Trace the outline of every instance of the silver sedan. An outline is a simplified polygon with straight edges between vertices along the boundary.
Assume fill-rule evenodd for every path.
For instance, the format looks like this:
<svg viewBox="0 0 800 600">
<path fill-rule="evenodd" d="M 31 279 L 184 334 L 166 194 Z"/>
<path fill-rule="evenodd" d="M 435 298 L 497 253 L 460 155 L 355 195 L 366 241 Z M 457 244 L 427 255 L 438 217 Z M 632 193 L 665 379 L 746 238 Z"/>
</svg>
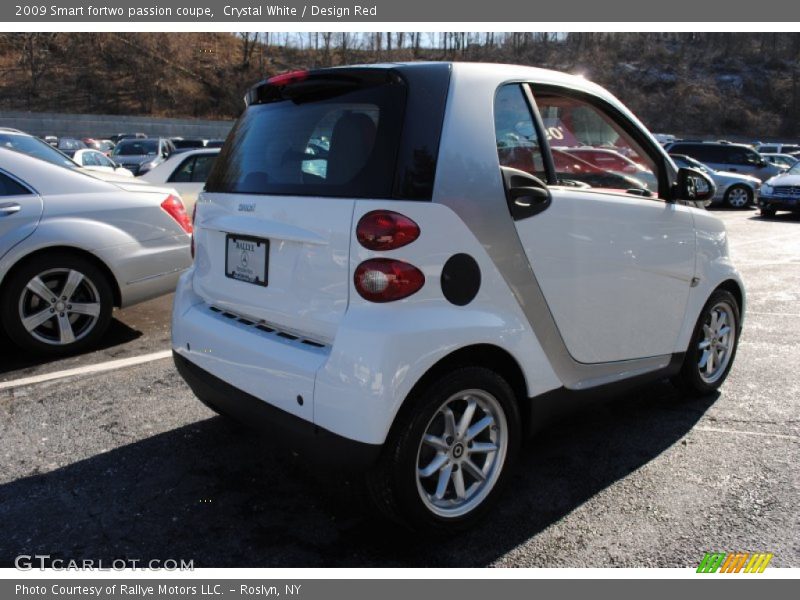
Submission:
<svg viewBox="0 0 800 600">
<path fill-rule="evenodd" d="M 171 292 L 181 272 L 191 264 L 190 247 L 191 222 L 177 193 L 172 189 L 109 182 L 14 151 L 0 148 L 0 320 L 10 339 L 20 346 L 40 353 L 57 354 L 79 351 L 97 342 L 108 327 L 114 306 L 123 307 Z"/>
<path fill-rule="evenodd" d="M 686 155 L 676 154 L 669 154 L 677 166 L 683 168 L 694 168 L 706 173 L 713 179 L 717 187 L 716 193 L 712 200 L 712 204 L 723 204 L 732 208 L 745 208 L 754 203 L 761 185 L 761 180 L 756 177 L 733 172 L 718 171 Z"/>
</svg>

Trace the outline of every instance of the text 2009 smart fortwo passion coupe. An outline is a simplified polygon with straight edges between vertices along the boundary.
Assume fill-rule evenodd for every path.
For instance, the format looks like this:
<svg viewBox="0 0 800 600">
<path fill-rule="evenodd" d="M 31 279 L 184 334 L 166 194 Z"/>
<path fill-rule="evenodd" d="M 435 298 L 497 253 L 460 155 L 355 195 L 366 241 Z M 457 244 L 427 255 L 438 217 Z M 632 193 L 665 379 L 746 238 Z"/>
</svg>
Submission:
<svg viewBox="0 0 800 600">
<path fill-rule="evenodd" d="M 180 280 L 174 305 L 173 344 L 176 366 L 200 399 L 216 411 L 281 434 L 285 443 L 364 470 L 372 499 L 390 515 L 416 527 L 449 531 L 466 527 L 490 508 L 507 476 L 523 436 L 531 430 L 539 404 L 669 375 L 689 392 L 706 393 L 720 386 L 731 368 L 742 323 L 744 288 L 728 256 L 727 234 L 720 220 L 695 207 L 714 194 L 714 185 L 703 173 L 677 168 L 636 118 L 607 91 L 583 79 L 534 68 L 494 65 L 428 63 L 327 69 L 276 76 L 254 87 L 196 205 L 193 266 Z M 641 185 L 614 174 L 606 176 L 554 159 L 549 145 L 605 147 L 620 152 L 653 173 Z"/>
</svg>

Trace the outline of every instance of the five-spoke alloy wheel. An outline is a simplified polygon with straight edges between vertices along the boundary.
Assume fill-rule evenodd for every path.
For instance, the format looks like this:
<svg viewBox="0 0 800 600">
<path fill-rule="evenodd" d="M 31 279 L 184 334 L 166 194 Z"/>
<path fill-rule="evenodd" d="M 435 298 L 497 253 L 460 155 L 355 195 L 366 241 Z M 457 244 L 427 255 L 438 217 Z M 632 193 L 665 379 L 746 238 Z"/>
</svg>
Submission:
<svg viewBox="0 0 800 600">
<path fill-rule="evenodd" d="M 44 354 L 62 354 L 77 351 L 95 342 L 105 331 L 110 320 L 113 297 L 106 275 L 91 262 L 80 256 L 66 256 L 39 255 L 24 263 L 15 270 L 4 287 L 0 301 L 3 323 L 11 339 L 21 346 Z"/>
</svg>

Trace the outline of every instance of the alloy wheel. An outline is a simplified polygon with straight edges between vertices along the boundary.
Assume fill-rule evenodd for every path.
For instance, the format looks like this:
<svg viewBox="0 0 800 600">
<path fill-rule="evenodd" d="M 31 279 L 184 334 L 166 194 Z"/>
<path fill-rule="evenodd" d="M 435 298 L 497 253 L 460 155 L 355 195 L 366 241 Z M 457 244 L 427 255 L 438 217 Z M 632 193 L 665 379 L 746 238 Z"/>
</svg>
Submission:
<svg viewBox="0 0 800 600">
<path fill-rule="evenodd" d="M 505 461 L 508 445 L 508 423 L 504 412 L 496 397 L 483 390 L 472 389 L 460 392 L 450 397 L 442 404 L 428 424 L 421 440 L 417 454 L 417 489 L 424 504 L 430 511 L 439 516 L 452 518 L 462 516 L 472 511 L 489 495 L 500 477 Z"/>
<path fill-rule="evenodd" d="M 94 283 L 82 273 L 73 269 L 58 268 L 45 271 L 34 277 L 29 281 L 20 296 L 18 306 L 20 320 L 25 330 L 35 339 L 43 343 L 56 346 L 66 346 L 86 337 L 95 327 L 101 312 L 100 296 Z"/>
<path fill-rule="evenodd" d="M 741 187 L 735 187 L 728 192 L 727 200 L 729 205 L 734 208 L 744 208 L 749 202 L 749 192 L 745 189 Z"/>
<path fill-rule="evenodd" d="M 718 302 L 706 314 L 702 330 L 702 338 L 698 345 L 699 353 L 698 368 L 700 377 L 705 383 L 713 384 L 723 375 L 730 361 L 735 342 L 736 332 L 735 314 L 731 306 L 726 302 Z"/>
</svg>

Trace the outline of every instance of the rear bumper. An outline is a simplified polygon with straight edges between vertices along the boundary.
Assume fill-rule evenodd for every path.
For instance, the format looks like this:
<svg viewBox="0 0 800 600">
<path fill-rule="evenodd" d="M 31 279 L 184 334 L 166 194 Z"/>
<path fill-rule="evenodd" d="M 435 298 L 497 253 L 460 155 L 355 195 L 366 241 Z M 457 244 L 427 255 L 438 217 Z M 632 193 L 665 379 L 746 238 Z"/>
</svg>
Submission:
<svg viewBox="0 0 800 600">
<path fill-rule="evenodd" d="M 358 442 L 333 433 L 312 423 L 269 404 L 231 385 L 209 373 L 174 351 L 173 356 L 177 370 L 200 400 L 213 409 L 275 438 L 279 443 L 320 464 L 358 470 L 367 468 L 377 460 L 382 446 Z"/>
</svg>

